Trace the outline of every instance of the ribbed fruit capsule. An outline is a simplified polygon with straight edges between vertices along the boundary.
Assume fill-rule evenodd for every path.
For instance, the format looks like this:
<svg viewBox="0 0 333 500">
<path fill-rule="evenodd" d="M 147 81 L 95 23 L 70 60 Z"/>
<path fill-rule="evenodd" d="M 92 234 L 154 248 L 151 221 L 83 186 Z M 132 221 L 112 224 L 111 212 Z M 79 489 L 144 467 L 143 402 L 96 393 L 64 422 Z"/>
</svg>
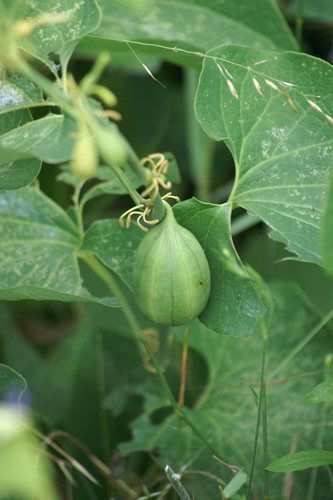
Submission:
<svg viewBox="0 0 333 500">
<path fill-rule="evenodd" d="M 175 219 L 172 209 L 168 203 L 164 202 L 166 210 L 166 217 L 156 226 L 149 230 L 140 244 L 136 255 L 133 272 L 133 287 L 135 299 L 141 311 L 146 318 L 157 324 L 169 326 L 175 326 L 184 324 L 194 319 L 202 312 L 206 305 L 209 297 L 211 285 L 210 269 L 204 252 L 198 241 L 192 233 L 178 224 Z"/>
</svg>

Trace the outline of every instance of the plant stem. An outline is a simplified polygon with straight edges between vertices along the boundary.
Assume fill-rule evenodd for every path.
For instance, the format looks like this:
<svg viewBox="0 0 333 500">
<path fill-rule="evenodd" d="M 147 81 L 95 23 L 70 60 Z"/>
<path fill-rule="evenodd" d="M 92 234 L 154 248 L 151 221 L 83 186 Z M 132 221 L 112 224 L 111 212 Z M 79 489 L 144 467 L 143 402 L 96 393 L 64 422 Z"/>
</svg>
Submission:
<svg viewBox="0 0 333 500">
<path fill-rule="evenodd" d="M 178 402 L 180 411 L 182 411 L 184 404 L 185 391 L 186 373 L 187 360 L 188 344 L 188 331 L 189 331 L 188 327 L 185 327 L 184 341 L 183 345 L 182 360 L 182 364 L 181 377 L 179 397 Z M 181 439 L 182 421 L 181 417 L 178 417 L 177 442 L 176 465 L 176 470 L 180 469 L 179 468 L 181 452 Z"/>
<path fill-rule="evenodd" d="M 180 466 L 181 450 L 181 444 L 182 420 L 181 416 L 178 416 L 177 434 L 176 451 L 175 469 L 178 470 L 179 470 Z"/>
<path fill-rule="evenodd" d="M 99 408 L 101 428 L 102 437 L 102 441 L 103 459 L 105 464 L 109 464 L 111 457 L 110 446 L 109 431 L 107 410 L 104 405 L 105 397 L 106 397 L 105 382 L 104 356 L 103 353 L 103 336 L 99 333 L 96 338 L 97 342 L 97 372 L 98 386 Z"/>
<path fill-rule="evenodd" d="M 215 455 L 222 460 L 223 460 L 220 454 L 210 443 L 196 427 L 187 417 L 177 403 L 171 391 L 163 373 L 160 368 L 154 355 L 146 338 L 141 333 L 140 337 L 152 361 L 158 375 L 168 398 L 173 409 L 176 415 L 186 422 L 187 424 L 194 432 L 199 438 L 213 453 Z"/>
<path fill-rule="evenodd" d="M 115 279 L 111 274 L 90 252 L 85 251 L 81 251 L 78 253 L 78 257 L 85 262 L 106 285 L 110 291 L 112 295 L 117 297 L 122 307 L 122 311 L 135 337 L 139 339 L 141 332 L 141 328 L 128 302 L 126 297 L 118 284 Z"/>
<path fill-rule="evenodd" d="M 151 176 L 150 172 L 147 168 L 142 165 L 138 157 L 131 146 L 125 138 L 124 140 L 125 144 L 127 153 L 127 159 L 132 169 L 138 177 L 140 182 L 147 187 L 151 184 Z M 154 218 L 159 219 L 160 221 L 164 219 L 165 215 L 165 208 L 162 199 L 159 193 L 157 197 L 153 203 L 154 207 Z"/>
<path fill-rule="evenodd" d="M 263 394 L 265 382 L 265 369 L 266 355 L 268 339 L 268 335 L 264 335 L 264 339 L 262 359 L 261 372 L 261 380 L 259 401 L 257 419 L 256 429 L 255 436 L 251 469 L 249 477 L 246 500 L 250 500 L 251 489 L 252 485 L 254 471 L 256 459 L 258 442 L 260 426 L 260 421 L 263 402 Z"/>
<path fill-rule="evenodd" d="M 52 82 L 42 75 L 37 71 L 30 65 L 20 58 L 15 65 L 15 69 L 21 74 L 26 77 L 38 86 L 59 105 L 63 110 L 65 112 L 75 120 L 79 119 L 78 118 L 78 113 L 72 104 L 68 96 L 62 90 L 57 88 Z"/>
<path fill-rule="evenodd" d="M 144 345 L 151 359 L 154 366 L 159 377 L 163 387 L 172 407 L 173 407 L 175 413 L 179 415 L 179 408 L 177 403 L 172 393 L 164 375 L 158 363 L 145 336 L 141 333 L 140 338 Z"/>
<path fill-rule="evenodd" d="M 324 437 L 325 429 L 325 425 L 327 412 L 330 406 L 330 402 L 326 402 L 323 406 L 321 410 L 321 416 L 320 421 L 323 425 L 319 427 L 318 432 L 316 443 L 316 449 L 321 450 Z M 314 496 L 317 478 L 318 470 L 318 466 L 311 469 L 309 485 L 306 500 L 313 500 Z M 327 380 L 329 373 L 330 363 L 325 367 L 326 371 L 324 375 L 324 380 Z"/>
<path fill-rule="evenodd" d="M 268 464 L 268 438 L 267 415 L 267 409 L 266 386 L 266 380 L 264 380 L 263 389 L 262 396 L 263 394 L 262 402 L 262 406 L 263 428 L 263 452 L 264 474 L 264 500 L 269 500 L 270 496 L 269 491 L 269 472 L 265 468 Z"/>
<path fill-rule="evenodd" d="M 108 163 L 113 171 L 132 199 L 135 205 L 139 205 L 143 202 L 145 202 L 144 198 L 142 198 L 133 186 L 131 182 L 126 175 L 117 164 L 109 162 Z"/>
<path fill-rule="evenodd" d="M 211 444 L 196 427 L 187 417 L 183 412 L 181 416 L 181 417 L 194 432 L 205 445 L 212 451 L 213 455 L 214 455 L 221 460 L 223 460 L 223 458 L 221 455 Z"/>
</svg>

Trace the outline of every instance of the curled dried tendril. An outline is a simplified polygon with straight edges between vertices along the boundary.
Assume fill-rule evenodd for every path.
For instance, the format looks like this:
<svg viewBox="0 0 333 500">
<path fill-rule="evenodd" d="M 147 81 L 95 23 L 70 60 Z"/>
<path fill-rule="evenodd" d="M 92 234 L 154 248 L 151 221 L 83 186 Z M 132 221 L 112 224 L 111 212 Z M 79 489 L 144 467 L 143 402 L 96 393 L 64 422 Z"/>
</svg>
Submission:
<svg viewBox="0 0 333 500">
<path fill-rule="evenodd" d="M 143 219 L 144 222 L 149 225 L 154 225 L 158 223 L 160 219 L 148 220 L 145 218 L 152 213 L 152 206 L 146 206 L 146 204 L 140 204 L 130 209 L 123 214 L 119 219 L 120 227 L 125 228 L 123 219 L 127 216 L 126 225 L 126 229 L 130 228 L 130 224 L 132 215 L 140 215 L 137 219 L 137 224 L 143 231 L 148 232 L 148 228 L 144 227 L 140 222 L 140 219 Z M 144 209 L 142 213 L 142 208 Z"/>
<path fill-rule="evenodd" d="M 119 223 L 122 228 L 125 227 L 123 219 L 127 216 L 126 225 L 126 229 L 130 228 L 131 219 L 132 215 L 138 215 L 137 222 L 138 225 L 143 231 L 148 232 L 149 229 L 145 227 L 140 223 L 140 219 L 143 219 L 144 222 L 149 225 L 154 225 L 159 223 L 161 221 L 158 219 L 148 220 L 145 218 L 152 213 L 153 207 L 152 200 L 148 200 L 147 202 L 143 201 L 141 204 L 131 208 L 123 214 L 121 216 L 119 219 Z M 180 198 L 177 196 L 175 196 L 170 192 L 165 195 L 161 198 L 164 200 L 171 198 L 177 200 L 175 201 L 180 202 Z"/>
<path fill-rule="evenodd" d="M 148 162 L 151 167 L 152 173 L 151 182 L 150 186 L 141 193 L 141 197 L 147 197 L 152 191 L 151 200 L 154 203 L 159 193 L 159 185 L 167 190 L 171 189 L 172 185 L 171 181 L 167 181 L 165 176 L 168 170 L 169 165 L 168 161 L 163 154 L 159 153 L 149 155 L 141 160 L 141 164 L 144 165 Z"/>
</svg>

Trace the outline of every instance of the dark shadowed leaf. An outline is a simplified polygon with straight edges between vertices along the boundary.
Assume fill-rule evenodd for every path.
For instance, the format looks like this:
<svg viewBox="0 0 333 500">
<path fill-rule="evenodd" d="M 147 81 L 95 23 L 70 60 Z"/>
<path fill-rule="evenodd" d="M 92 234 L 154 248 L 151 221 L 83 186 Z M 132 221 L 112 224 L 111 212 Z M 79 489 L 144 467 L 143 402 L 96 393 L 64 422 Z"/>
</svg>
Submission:
<svg viewBox="0 0 333 500">
<path fill-rule="evenodd" d="M 212 283 L 211 294 L 207 305 L 200 317 L 203 324 L 216 332 L 231 335 L 244 337 L 252 334 L 256 326 L 258 317 L 267 312 L 253 281 L 243 268 L 233 245 L 230 232 L 230 226 L 231 204 L 220 205 L 205 204 L 193 199 L 174 206 L 174 212 L 178 222 L 194 234 L 204 249 L 210 266 Z"/>
</svg>

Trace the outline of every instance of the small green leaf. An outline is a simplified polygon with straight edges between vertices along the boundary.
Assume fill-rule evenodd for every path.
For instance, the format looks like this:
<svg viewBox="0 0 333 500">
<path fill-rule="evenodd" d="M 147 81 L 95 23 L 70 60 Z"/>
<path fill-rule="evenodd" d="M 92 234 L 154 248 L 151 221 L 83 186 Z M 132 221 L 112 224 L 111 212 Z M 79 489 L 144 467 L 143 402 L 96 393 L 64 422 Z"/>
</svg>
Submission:
<svg viewBox="0 0 333 500">
<path fill-rule="evenodd" d="M 81 250 L 87 250 L 96 255 L 106 266 L 110 268 L 132 289 L 132 273 L 136 250 L 144 235 L 144 233 L 135 223 L 131 223 L 130 229 L 121 228 L 119 224 L 119 220 L 112 219 L 96 221 L 86 233 Z"/>
<path fill-rule="evenodd" d="M 312 390 L 303 398 L 303 402 L 313 404 L 315 404 L 333 399 L 333 377 L 332 377 L 318 385 Z"/>
<path fill-rule="evenodd" d="M 67 161 L 71 159 L 74 142 L 73 135 L 76 131 L 76 126 L 73 121 L 61 115 L 50 114 L 41 119 L 25 123 L 17 124 L 16 127 L 4 134 L 0 138 L 0 151 L 4 150 L 6 153 L 6 158 L 11 161 L 17 158 L 27 158 L 33 156 L 51 164 L 55 164 Z M 58 147 L 61 143 L 61 148 Z"/>
<path fill-rule="evenodd" d="M 318 467 L 324 465 L 328 465 L 333 464 L 333 452 L 326 451 L 322 450 L 310 450 L 308 451 L 298 452 L 288 455 L 284 456 L 268 465 L 265 469 L 271 472 L 276 472 L 283 473 L 285 472 L 302 470 L 314 467 Z"/>
<path fill-rule="evenodd" d="M 259 405 L 259 399 L 258 395 L 252 386 L 250 385 L 249 387 L 251 391 L 254 398 L 255 403 L 258 409 Z"/>
<path fill-rule="evenodd" d="M 253 280 L 246 273 L 234 249 L 230 233 L 230 226 L 231 204 L 225 204 L 221 206 L 201 203 L 193 198 L 174 206 L 175 217 L 179 223 L 194 234 L 204 249 L 210 266 L 212 282 L 211 287 L 211 294 L 207 305 L 199 319 L 206 326 L 212 330 L 225 335 L 247 336 L 252 334 L 256 326 L 258 317 L 266 311 L 258 293 L 253 284 Z"/>
<path fill-rule="evenodd" d="M 223 491 L 223 492 L 225 496 L 225 500 L 229 498 L 239 491 L 240 488 L 245 484 L 247 480 L 247 475 L 243 472 L 241 471 L 237 473 L 235 477 L 231 480 Z"/>
</svg>

